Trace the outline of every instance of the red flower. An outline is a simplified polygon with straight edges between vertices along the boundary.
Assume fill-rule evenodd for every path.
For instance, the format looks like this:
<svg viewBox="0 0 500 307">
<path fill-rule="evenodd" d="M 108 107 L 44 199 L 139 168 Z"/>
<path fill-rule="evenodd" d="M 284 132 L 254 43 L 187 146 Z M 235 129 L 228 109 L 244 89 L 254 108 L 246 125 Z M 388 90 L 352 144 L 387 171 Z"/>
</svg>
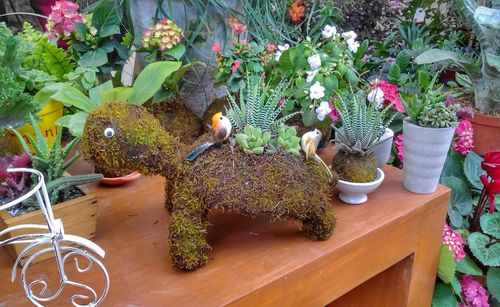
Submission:
<svg viewBox="0 0 500 307">
<path fill-rule="evenodd" d="M 228 18 L 227 20 L 227 24 L 231 27 L 234 32 L 238 34 L 239 33 L 244 33 L 247 31 L 247 27 L 245 24 L 241 23 L 235 18 Z"/>
<path fill-rule="evenodd" d="M 496 181 L 500 182 L 500 152 L 490 152 L 486 154 L 485 153 L 481 166 L 482 169 L 487 172 L 488 176 L 489 176 L 495 181 Z"/>
<path fill-rule="evenodd" d="M 303 6 L 303 0 L 296 0 L 292 5 L 289 11 L 290 16 L 293 23 L 296 23 L 302 20 L 305 16 L 305 6 Z"/>
<path fill-rule="evenodd" d="M 216 53 L 220 52 L 221 51 L 221 47 L 219 43 L 214 43 L 211 48 L 212 51 Z"/>
<path fill-rule="evenodd" d="M 487 176 L 481 174 L 480 179 L 484 187 L 484 192 L 487 198 L 490 203 L 490 207 L 489 209 L 490 213 L 493 213 L 495 209 L 495 196 L 496 194 L 500 194 L 500 181 L 493 181 L 495 180 L 488 181 L 488 180 Z"/>
<path fill-rule="evenodd" d="M 277 48 L 276 45 L 272 44 L 268 44 L 267 47 L 268 51 L 271 52 L 275 52 Z"/>
<path fill-rule="evenodd" d="M 237 71 L 239 68 L 241 64 L 239 60 L 235 60 L 232 65 L 231 68 L 231 69 L 233 73 Z"/>
</svg>

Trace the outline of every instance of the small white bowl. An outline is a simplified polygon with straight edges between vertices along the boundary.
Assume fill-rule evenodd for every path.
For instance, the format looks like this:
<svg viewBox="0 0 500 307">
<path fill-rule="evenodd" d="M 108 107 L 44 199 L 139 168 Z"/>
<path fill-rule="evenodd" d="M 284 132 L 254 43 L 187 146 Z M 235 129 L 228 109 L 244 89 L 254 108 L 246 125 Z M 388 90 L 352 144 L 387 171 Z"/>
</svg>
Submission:
<svg viewBox="0 0 500 307">
<path fill-rule="evenodd" d="M 383 171 L 379 168 L 377 168 L 377 178 L 375 181 L 366 183 L 357 183 L 340 180 L 336 186 L 339 191 L 339 197 L 344 203 L 355 205 L 365 203 L 368 199 L 367 194 L 371 193 L 380 186 L 384 179 L 385 175 Z"/>
</svg>

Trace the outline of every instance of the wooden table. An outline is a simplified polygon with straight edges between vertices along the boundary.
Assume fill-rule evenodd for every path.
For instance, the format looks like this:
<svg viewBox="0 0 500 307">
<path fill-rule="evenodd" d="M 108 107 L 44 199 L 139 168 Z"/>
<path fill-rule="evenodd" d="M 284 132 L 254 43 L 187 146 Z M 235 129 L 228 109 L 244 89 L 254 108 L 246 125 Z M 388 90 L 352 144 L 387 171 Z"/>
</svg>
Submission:
<svg viewBox="0 0 500 307">
<path fill-rule="evenodd" d="M 337 227 L 329 241 L 312 242 L 301 230 L 298 222 L 269 223 L 266 218 L 250 219 L 236 215 L 211 211 L 209 219 L 212 225 L 208 228 L 208 238 L 212 248 L 208 265 L 196 271 L 187 273 L 173 269 L 168 253 L 167 241 L 169 216 L 163 206 L 163 178 L 143 178 L 122 188 L 97 187 L 97 193 L 101 198 L 98 213 L 98 227 L 95 241 L 105 249 L 107 254 L 104 260 L 111 277 L 111 288 L 103 306 L 215 306 L 226 305 L 249 306 L 323 306 L 332 302 L 331 306 L 430 306 L 435 279 L 442 232 L 450 190 L 440 186 L 433 195 L 419 195 L 410 193 L 402 188 L 402 171 L 387 166 L 385 180 L 381 188 L 369 196 L 369 202 L 359 206 L 345 205 L 335 198 L 333 202 L 338 218 Z M 9 283 L 10 273 L 13 260 L 3 249 L 0 253 L 0 306 L 28 306 L 19 282 Z M 47 274 L 48 279 L 55 276 L 49 262 L 42 262 L 30 268 L 31 274 Z M 80 280 L 95 281 L 91 274 Z"/>
</svg>

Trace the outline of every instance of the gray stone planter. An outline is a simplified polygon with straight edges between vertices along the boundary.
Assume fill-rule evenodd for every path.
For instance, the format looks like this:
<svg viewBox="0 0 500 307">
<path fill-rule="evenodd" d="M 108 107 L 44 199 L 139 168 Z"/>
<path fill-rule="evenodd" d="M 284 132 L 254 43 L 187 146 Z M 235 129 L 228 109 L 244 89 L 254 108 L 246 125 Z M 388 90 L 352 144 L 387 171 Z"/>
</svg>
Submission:
<svg viewBox="0 0 500 307">
<path fill-rule="evenodd" d="M 432 128 L 422 127 L 412 124 L 407 117 L 403 122 L 404 144 L 403 184 L 406 189 L 414 193 L 423 194 L 428 194 L 432 193 L 436 190 L 439 180 L 447 155 L 454 133 L 454 128 Z"/>
</svg>

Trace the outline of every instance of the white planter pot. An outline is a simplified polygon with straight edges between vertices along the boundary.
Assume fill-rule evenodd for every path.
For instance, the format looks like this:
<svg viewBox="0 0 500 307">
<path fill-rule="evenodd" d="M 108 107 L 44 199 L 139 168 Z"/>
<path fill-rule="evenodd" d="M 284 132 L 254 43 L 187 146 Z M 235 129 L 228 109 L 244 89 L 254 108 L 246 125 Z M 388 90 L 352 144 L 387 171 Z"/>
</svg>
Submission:
<svg viewBox="0 0 500 307">
<path fill-rule="evenodd" d="M 394 136 L 394 132 L 390 129 L 386 127 L 385 133 L 382 135 L 380 139 L 381 143 L 376 146 L 374 152 L 377 161 L 377 165 L 380 169 L 381 168 L 387 163 L 390 157 L 392 146 Z"/>
<path fill-rule="evenodd" d="M 428 194 L 432 193 L 436 190 L 439 180 L 450 146 L 454 133 L 454 128 L 430 128 L 417 126 L 405 119 L 403 122 L 404 144 L 403 184 L 406 189 L 412 192 L 420 194 Z"/>
<path fill-rule="evenodd" d="M 366 183 L 357 183 L 340 180 L 336 186 L 336 188 L 340 191 L 339 196 L 340 200 L 346 203 L 355 205 L 365 203 L 368 199 L 367 194 L 371 193 L 380 186 L 383 181 L 385 177 L 384 172 L 379 168 L 377 168 L 377 178 L 375 181 Z"/>
</svg>

